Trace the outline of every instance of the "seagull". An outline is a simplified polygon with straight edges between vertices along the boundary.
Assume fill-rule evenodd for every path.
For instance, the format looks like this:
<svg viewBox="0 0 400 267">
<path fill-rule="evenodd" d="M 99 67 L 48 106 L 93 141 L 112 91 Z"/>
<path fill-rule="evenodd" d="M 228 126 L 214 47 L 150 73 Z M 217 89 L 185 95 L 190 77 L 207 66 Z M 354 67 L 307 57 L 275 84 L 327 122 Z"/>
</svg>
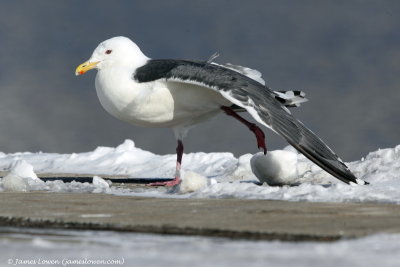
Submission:
<svg viewBox="0 0 400 267">
<path fill-rule="evenodd" d="M 94 51 L 90 59 L 77 67 L 75 74 L 81 75 L 92 69 L 98 69 L 95 81 L 95 88 L 101 104 L 105 110 L 115 117 L 128 123 L 144 127 L 164 127 L 173 129 L 177 141 L 175 178 L 171 181 L 154 183 L 150 185 L 172 187 L 180 184 L 181 178 L 180 173 L 184 148 L 183 139 L 190 128 L 219 114 L 224 113 L 238 120 L 253 132 L 257 140 L 257 146 L 266 153 L 265 136 L 260 127 L 255 123 L 248 121 L 237 113 L 242 112 L 248 112 L 257 123 L 273 131 L 284 138 L 291 145 L 321 168 L 343 182 L 349 184 L 367 184 L 367 182 L 357 178 L 337 155 L 318 137 L 291 114 L 287 107 L 297 106 L 306 100 L 302 91 L 273 91 L 267 87 L 259 72 L 249 68 L 228 64 L 218 64 L 213 61 L 216 55 L 205 61 L 199 61 L 168 59 L 152 59 L 146 56 L 136 44 L 128 38 L 120 36 L 101 42 Z"/>
</svg>

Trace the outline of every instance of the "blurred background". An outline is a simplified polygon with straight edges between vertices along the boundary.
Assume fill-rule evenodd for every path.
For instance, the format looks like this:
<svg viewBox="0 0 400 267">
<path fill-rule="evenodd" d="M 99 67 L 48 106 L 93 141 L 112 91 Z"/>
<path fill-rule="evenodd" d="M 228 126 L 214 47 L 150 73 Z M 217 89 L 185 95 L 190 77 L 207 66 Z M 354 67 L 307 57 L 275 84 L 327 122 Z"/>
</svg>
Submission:
<svg viewBox="0 0 400 267">
<path fill-rule="evenodd" d="M 141 1 L 86 1 L 20 0 L 0 2 L 0 152 L 33 151 L 65 153 L 88 151 L 98 146 L 116 146 L 126 138 L 133 139 L 138 147 L 162 154 L 175 153 L 175 139 L 170 129 L 149 129 L 132 126 L 111 117 L 101 106 L 97 98 L 94 86 L 95 70 L 76 78 L 74 73 L 76 66 L 89 58 L 97 43 L 114 36 L 127 36 L 136 42 L 145 54 L 152 58 L 170 58 L 206 60 L 215 52 L 221 53 L 216 62 L 244 65 L 261 71 L 269 87 L 276 90 L 290 89 L 305 90 L 310 101 L 291 112 L 318 135 L 346 161 L 358 160 L 370 151 L 400 144 L 400 121 L 399 117 L 400 87 L 400 1 L 334 0 L 330 1 L 260 0 L 213 0 L 191 1 L 180 0 L 158 1 L 151 0 Z M 255 137 L 235 119 L 221 115 L 215 119 L 192 129 L 185 141 L 185 152 L 231 151 L 236 155 L 257 152 Z M 268 149 L 283 148 L 287 143 L 270 131 L 266 130 Z"/>
</svg>

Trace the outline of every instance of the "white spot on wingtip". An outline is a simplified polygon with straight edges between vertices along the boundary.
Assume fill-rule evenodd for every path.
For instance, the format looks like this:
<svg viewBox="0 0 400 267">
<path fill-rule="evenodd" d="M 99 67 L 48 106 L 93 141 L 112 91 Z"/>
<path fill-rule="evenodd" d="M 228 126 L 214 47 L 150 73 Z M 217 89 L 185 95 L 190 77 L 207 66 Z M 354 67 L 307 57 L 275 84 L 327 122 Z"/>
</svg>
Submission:
<svg viewBox="0 0 400 267">
<path fill-rule="evenodd" d="M 356 183 L 353 182 L 349 182 L 349 185 L 353 186 L 362 185 L 366 185 L 366 182 L 362 180 L 357 178 L 356 181 Z"/>
<path fill-rule="evenodd" d="M 366 183 L 366 182 L 360 179 L 356 179 L 357 184 L 361 185 L 365 185 Z"/>
</svg>

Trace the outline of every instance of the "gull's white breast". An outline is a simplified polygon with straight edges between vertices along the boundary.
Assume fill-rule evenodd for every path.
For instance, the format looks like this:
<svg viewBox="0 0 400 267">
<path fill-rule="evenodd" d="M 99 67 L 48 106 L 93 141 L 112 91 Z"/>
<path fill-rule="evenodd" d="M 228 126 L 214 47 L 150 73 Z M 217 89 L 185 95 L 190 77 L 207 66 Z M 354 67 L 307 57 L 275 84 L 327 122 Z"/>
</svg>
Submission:
<svg viewBox="0 0 400 267">
<path fill-rule="evenodd" d="M 207 88 L 196 85 L 161 80 L 145 83 L 138 83 L 132 79 L 131 72 L 125 70 L 112 68 L 107 70 L 99 70 L 96 79 L 96 88 L 97 94 L 102 105 L 110 114 L 121 120 L 137 125 L 145 127 L 166 127 L 189 126 L 205 120 L 219 113 L 221 105 L 228 105 L 232 104 L 219 93 Z"/>
</svg>

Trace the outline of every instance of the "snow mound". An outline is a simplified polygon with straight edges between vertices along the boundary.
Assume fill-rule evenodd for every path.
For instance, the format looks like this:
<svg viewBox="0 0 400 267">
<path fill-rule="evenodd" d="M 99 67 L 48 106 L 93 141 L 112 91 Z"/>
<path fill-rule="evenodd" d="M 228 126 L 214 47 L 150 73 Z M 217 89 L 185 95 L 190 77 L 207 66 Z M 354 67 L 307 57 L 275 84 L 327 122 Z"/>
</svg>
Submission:
<svg viewBox="0 0 400 267">
<path fill-rule="evenodd" d="M 253 174 L 251 165 L 250 163 L 253 156 L 252 154 L 246 154 L 241 156 L 240 156 L 238 160 L 236 169 L 235 170 L 232 174 L 229 180 L 253 180 L 257 181 L 257 177 Z"/>
<path fill-rule="evenodd" d="M 10 172 L 3 177 L 0 184 L 2 190 L 7 191 L 18 192 L 41 191 L 64 192 L 96 193 L 110 193 L 110 183 L 98 176 L 93 176 L 93 184 L 73 182 L 69 183 L 65 183 L 61 181 L 49 181 L 45 182 L 38 178 L 33 170 L 33 166 L 23 160 L 17 160 L 11 167 Z"/>
<path fill-rule="evenodd" d="M 110 186 L 109 182 L 106 181 L 102 178 L 98 176 L 94 176 L 93 179 L 92 183 L 95 188 L 93 191 L 93 193 L 106 193 L 110 192 Z"/>
<path fill-rule="evenodd" d="M 116 147 L 99 147 L 90 152 L 66 154 L 21 152 L 12 154 L 0 154 L 0 169 L 4 170 L 8 170 L 10 165 L 17 160 L 24 160 L 32 165 L 37 173 L 62 173 L 91 174 L 95 171 L 97 175 L 126 175 L 137 178 L 170 178 L 174 176 L 176 160 L 176 155 L 157 155 L 147 151 L 137 148 L 132 140 L 125 140 L 122 144 Z M 207 176 L 216 176 L 222 178 L 228 176 L 236 169 L 237 159 L 230 153 L 201 153 L 195 153 L 185 154 L 184 158 L 185 170 L 189 170 Z"/>
<path fill-rule="evenodd" d="M 33 166 L 23 160 L 18 160 L 11 166 L 11 170 L 2 180 L 2 186 L 4 190 L 8 191 L 21 192 L 25 192 L 36 189 L 40 190 L 43 186 L 44 182 L 37 177 L 33 170 Z"/>
<path fill-rule="evenodd" d="M 290 151 L 278 150 L 276 151 L 271 151 L 265 155 L 261 152 L 256 154 L 252 157 L 250 161 L 251 165 L 251 169 L 260 182 L 265 183 L 272 186 L 291 185 L 299 184 L 298 178 L 297 165 L 298 157 L 296 153 Z"/>
<path fill-rule="evenodd" d="M 282 150 L 269 151 L 266 156 L 259 154 L 246 154 L 236 159 L 231 153 L 195 153 L 185 154 L 182 168 L 183 180 L 176 195 L 163 188 L 129 187 L 114 186 L 102 179 L 102 175 L 125 175 L 135 178 L 173 178 L 175 169 L 176 154 L 166 155 L 157 155 L 136 147 L 133 141 L 127 140 L 117 147 L 99 147 L 91 152 L 67 154 L 25 152 L 10 154 L 0 153 L 0 170 L 8 172 L 0 182 L 0 191 L 25 191 L 40 190 L 56 192 L 97 193 L 155 197 L 202 198 L 227 198 L 225 197 L 298 201 L 346 202 L 376 202 L 400 204 L 400 145 L 393 148 L 383 149 L 370 153 L 361 160 L 348 163 L 350 168 L 358 178 L 372 183 L 366 186 L 348 186 L 322 170 L 290 146 L 286 147 Z M 36 173 L 56 173 L 91 174 L 95 176 L 92 183 L 64 183 L 60 181 L 44 182 L 37 178 Z M 259 181 L 265 184 L 261 186 L 256 184 Z M 285 186 L 270 186 L 279 184 Z"/>
<path fill-rule="evenodd" d="M 182 181 L 180 185 L 179 186 L 179 192 L 182 193 L 187 193 L 196 191 L 206 187 L 208 183 L 208 178 L 197 173 L 189 171 L 183 173 Z"/>
</svg>

